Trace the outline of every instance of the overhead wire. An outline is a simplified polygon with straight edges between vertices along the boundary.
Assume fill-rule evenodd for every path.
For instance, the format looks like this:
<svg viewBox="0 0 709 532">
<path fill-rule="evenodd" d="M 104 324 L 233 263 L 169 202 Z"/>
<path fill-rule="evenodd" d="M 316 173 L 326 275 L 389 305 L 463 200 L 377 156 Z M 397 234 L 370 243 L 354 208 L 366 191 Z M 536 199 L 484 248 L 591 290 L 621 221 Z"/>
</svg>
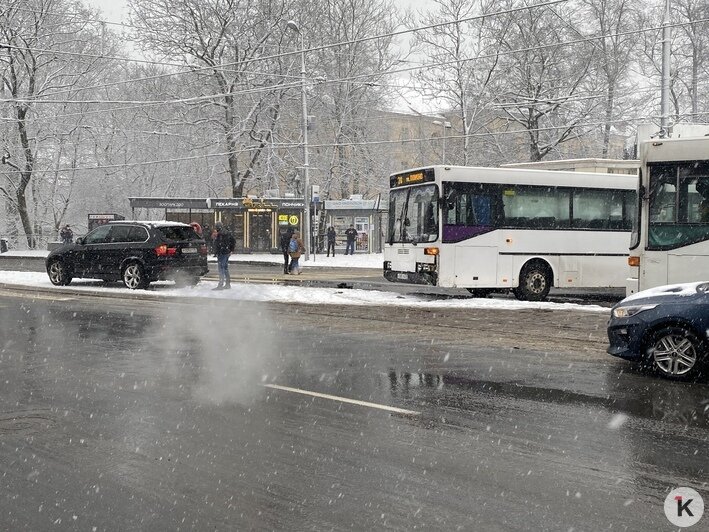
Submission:
<svg viewBox="0 0 709 532">
<path fill-rule="evenodd" d="M 205 153 L 197 155 L 147 161 L 140 161 L 125 163 L 105 165 L 67 167 L 32 171 L 36 174 L 43 174 L 60 172 L 93 171 L 126 168 L 159 164 L 164 164 L 216 157 L 222 157 L 237 153 L 246 153 L 263 148 L 252 146 L 232 152 L 225 152 Z M 573 126 L 574 128 L 603 126 L 610 123 L 604 120 L 582 124 L 564 124 L 554 126 L 493 132 L 475 133 L 464 135 L 446 135 L 446 141 L 466 138 L 512 136 L 525 135 L 532 131 L 537 132 L 550 131 L 568 128 Z M 399 139 L 393 140 L 355 141 L 332 143 L 309 144 L 309 149 L 344 147 L 382 146 L 387 146 L 414 143 L 426 143 L 442 141 L 444 137 Z M 625 124 L 635 122 L 646 122 L 660 119 L 659 115 L 638 116 L 631 119 L 625 118 L 609 122 L 613 124 Z M 272 149 L 296 149 L 302 147 L 302 142 L 277 143 L 273 142 L 268 145 Z M 709 112 L 695 113 L 691 116 L 709 116 Z"/>
<path fill-rule="evenodd" d="M 329 82 L 343 82 L 352 81 L 362 77 L 371 77 L 374 75 L 389 75 L 395 73 L 400 73 L 412 70 L 413 69 L 402 69 L 397 71 L 372 74 L 359 75 L 354 77 L 338 79 L 339 80 L 329 80 Z M 539 48 L 551 46 L 557 46 L 596 39 L 601 39 L 606 38 L 610 35 L 601 35 L 603 36 L 589 37 L 574 41 L 562 43 L 558 43 L 551 45 L 547 45 Z M 416 68 L 430 68 L 433 66 L 443 66 L 446 64 L 462 61 L 468 61 L 482 59 L 479 57 L 475 57 L 444 63 L 415 67 Z M 661 28 L 649 28 L 642 30 L 637 30 L 629 32 L 619 32 L 618 35 L 627 34 L 635 34 L 644 31 L 655 31 Z M 151 101 L 146 102 L 140 102 L 140 105 L 160 105 L 168 102 L 162 101 L 157 102 Z M 137 109 L 137 107 L 127 107 L 129 108 L 107 109 L 99 110 L 99 112 L 105 112 L 129 109 Z M 155 161 L 153 162 L 140 162 L 134 164 L 158 164 L 166 161 Z M 178 100 L 171 100 L 178 103 L 184 103 L 195 99 L 182 99 Z M 71 103 L 86 104 L 87 102 L 83 100 L 78 101 L 67 101 L 67 103 Z M 134 101 L 117 101 L 116 103 L 125 104 L 137 103 Z M 405 142 L 415 141 L 413 140 L 430 142 L 432 139 L 412 139 Z M 110 101 L 101 100 L 94 102 L 103 104 L 108 103 L 113 103 Z M 514 133 L 515 134 L 523 133 L 530 130 L 525 129 Z M 556 126 L 547 129 L 558 129 L 563 128 L 563 126 Z M 201 96 L 197 99 L 207 99 L 211 96 Z M 705 21 L 708 19 L 703 19 L 699 21 L 693 21 L 692 23 L 696 24 L 696 23 Z M 392 143 L 399 143 L 403 141 L 399 140 L 397 141 L 385 141 Z M 632 121 L 634 119 L 623 119 L 622 122 Z M 225 153 L 221 154 L 210 154 L 209 156 L 225 155 Z M 313 149 L 321 146 L 316 145 L 312 145 Z M 678 23 L 674 26 L 686 24 L 688 23 Z M 459 138 L 454 136 L 447 136 L 447 138 Z M 204 154 L 194 157 L 196 158 L 205 156 Z M 300 144 L 293 144 L 290 146 L 300 146 Z M 494 133 L 485 133 L 484 135 L 496 134 Z M 603 122 L 596 125 L 598 125 L 607 123 L 605 121 Z M 86 113 L 77 113 L 77 115 L 82 115 Z M 275 86 L 269 89 L 280 87 L 281 86 Z M 330 145 L 323 145 L 321 147 L 332 146 Z M 516 51 L 510 51 L 506 53 L 513 53 Z M 528 50 L 531 48 L 521 49 L 522 50 Z M 218 97 L 223 96 L 223 95 L 214 95 Z M 375 142 L 376 144 L 380 143 L 383 141 Z M 258 90 L 265 90 L 263 87 Z M 235 94 L 239 94 L 242 92 L 234 93 Z M 555 4 L 559 2 L 551 2 Z M 177 159 L 181 161 L 185 159 Z M 539 5 L 531 7 L 538 7 Z"/>
</svg>

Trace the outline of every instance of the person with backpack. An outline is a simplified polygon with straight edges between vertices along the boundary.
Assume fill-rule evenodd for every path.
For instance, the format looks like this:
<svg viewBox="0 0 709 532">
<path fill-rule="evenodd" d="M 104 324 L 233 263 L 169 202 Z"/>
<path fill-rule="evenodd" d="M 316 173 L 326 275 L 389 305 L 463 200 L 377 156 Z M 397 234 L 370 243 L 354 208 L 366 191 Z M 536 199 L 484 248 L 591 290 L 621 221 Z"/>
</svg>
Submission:
<svg viewBox="0 0 709 532">
<path fill-rule="evenodd" d="M 301 273 L 299 265 L 299 259 L 302 253 L 305 249 L 302 239 L 300 237 L 300 233 L 294 232 L 291 238 L 289 245 L 289 252 L 291 260 L 290 269 L 290 273 L 295 275 L 299 275 Z"/>
<path fill-rule="evenodd" d="M 73 241 L 73 232 L 71 229 L 69 223 L 62 228 L 60 235 L 63 244 L 71 244 Z"/>
<path fill-rule="evenodd" d="M 214 290 L 230 289 L 229 258 L 230 254 L 235 250 L 235 240 L 232 234 L 225 228 L 221 222 L 215 223 L 216 237 L 213 244 L 215 253 L 217 257 L 219 276 L 219 282 L 217 286 Z"/>
</svg>

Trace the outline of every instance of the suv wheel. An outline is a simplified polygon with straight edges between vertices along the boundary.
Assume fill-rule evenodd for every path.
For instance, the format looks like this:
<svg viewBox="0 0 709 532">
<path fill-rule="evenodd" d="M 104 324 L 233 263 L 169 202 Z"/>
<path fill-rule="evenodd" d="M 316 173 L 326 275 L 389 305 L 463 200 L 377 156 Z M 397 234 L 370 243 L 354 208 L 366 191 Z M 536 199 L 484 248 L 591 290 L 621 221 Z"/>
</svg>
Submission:
<svg viewBox="0 0 709 532">
<path fill-rule="evenodd" d="M 50 263 L 47 269 L 50 280 L 54 285 L 61 286 L 65 286 L 70 284 L 72 277 L 68 269 L 61 260 L 55 260 Z"/>
<path fill-rule="evenodd" d="M 668 326 L 654 332 L 649 341 L 647 353 L 649 362 L 654 370 L 662 376 L 673 379 L 689 379 L 694 378 L 699 375 L 701 362 L 700 357 L 703 351 L 703 345 L 699 338 L 690 330 L 682 326 Z"/>
<path fill-rule="evenodd" d="M 137 262 L 131 262 L 124 268 L 122 276 L 123 282 L 127 288 L 132 289 L 147 288 L 148 284 L 145 275 L 144 270 L 141 264 Z"/>
</svg>

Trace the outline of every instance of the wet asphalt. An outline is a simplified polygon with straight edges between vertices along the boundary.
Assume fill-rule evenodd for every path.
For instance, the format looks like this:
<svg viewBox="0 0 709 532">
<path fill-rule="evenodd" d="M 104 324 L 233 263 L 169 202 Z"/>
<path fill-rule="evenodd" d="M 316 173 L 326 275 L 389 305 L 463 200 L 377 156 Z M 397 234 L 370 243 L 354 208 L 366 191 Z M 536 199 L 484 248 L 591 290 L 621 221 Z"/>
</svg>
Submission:
<svg viewBox="0 0 709 532">
<path fill-rule="evenodd" d="M 603 315 L 567 312 L 422 311 L 224 302 L 162 302 L 70 295 L 28 294 L 8 290 L 0 293 L 0 530 L 377 530 L 673 530 L 663 513 L 664 497 L 675 486 L 690 486 L 709 497 L 709 382 L 677 383 L 661 380 L 603 352 Z M 409 411 L 396 414 L 381 408 L 393 407 Z"/>
</svg>

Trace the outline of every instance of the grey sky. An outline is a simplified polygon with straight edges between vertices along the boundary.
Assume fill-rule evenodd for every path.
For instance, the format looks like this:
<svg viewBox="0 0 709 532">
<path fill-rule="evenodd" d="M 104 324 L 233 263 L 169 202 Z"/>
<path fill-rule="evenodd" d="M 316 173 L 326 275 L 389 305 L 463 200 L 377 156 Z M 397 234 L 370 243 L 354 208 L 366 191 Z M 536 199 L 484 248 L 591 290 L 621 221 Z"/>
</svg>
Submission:
<svg viewBox="0 0 709 532">
<path fill-rule="evenodd" d="M 106 20 L 113 22 L 119 22 L 125 17 L 126 11 L 126 0 L 84 0 L 84 2 L 90 5 L 101 9 Z M 409 7 L 413 9 L 418 10 L 432 4 L 431 0 L 396 0 L 396 4 L 405 7 Z"/>
</svg>

